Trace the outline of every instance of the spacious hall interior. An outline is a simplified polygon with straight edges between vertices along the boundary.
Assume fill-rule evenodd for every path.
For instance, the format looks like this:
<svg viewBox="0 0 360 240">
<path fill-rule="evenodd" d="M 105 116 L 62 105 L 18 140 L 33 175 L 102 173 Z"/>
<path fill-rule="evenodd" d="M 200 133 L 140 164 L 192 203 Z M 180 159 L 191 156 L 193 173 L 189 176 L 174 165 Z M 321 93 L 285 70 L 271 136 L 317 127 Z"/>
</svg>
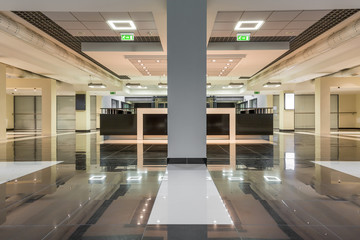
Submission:
<svg viewBox="0 0 360 240">
<path fill-rule="evenodd" d="M 356 0 L 301 0 L 75 0 L 52 1 L 46 0 L 1 0 L 0 7 L 0 240 L 116 240 L 243 240 L 337 239 L 354 240 L 360 237 L 360 2 Z"/>
</svg>

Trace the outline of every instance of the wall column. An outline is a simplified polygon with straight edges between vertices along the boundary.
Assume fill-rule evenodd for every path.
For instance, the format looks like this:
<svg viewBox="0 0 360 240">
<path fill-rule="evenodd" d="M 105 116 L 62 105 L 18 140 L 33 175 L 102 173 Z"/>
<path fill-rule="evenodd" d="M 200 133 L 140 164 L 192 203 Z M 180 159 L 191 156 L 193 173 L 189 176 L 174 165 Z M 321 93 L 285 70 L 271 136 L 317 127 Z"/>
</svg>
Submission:
<svg viewBox="0 0 360 240">
<path fill-rule="evenodd" d="M 273 108 L 273 95 L 266 95 L 266 99 L 267 107 L 269 108 Z"/>
<path fill-rule="evenodd" d="M 168 76 L 168 158 L 174 158 L 189 159 L 186 161 L 195 161 L 206 158 L 206 32 L 207 4 L 206 0 L 167 0 L 167 26 Z"/>
<path fill-rule="evenodd" d="M 91 122 L 90 115 L 90 96 L 88 92 L 76 92 L 76 94 L 85 94 L 85 110 L 76 110 L 76 132 L 90 132 L 90 120 Z"/>
<path fill-rule="evenodd" d="M 48 136 L 55 135 L 56 135 L 56 107 L 57 109 L 56 101 L 56 81 L 51 79 L 47 79 L 46 82 L 46 86 L 42 88 L 42 135 Z"/>
<path fill-rule="evenodd" d="M 9 130 L 13 130 L 14 128 L 14 95 L 7 94 L 6 98 L 7 100 L 6 105 L 7 123 L 7 129 Z"/>
<path fill-rule="evenodd" d="M 6 130 L 7 126 L 6 121 L 7 114 L 6 113 L 6 66 L 0 63 L 0 104 L 2 107 L 1 111 L 0 112 L 0 141 L 2 140 L 6 140 Z"/>
<path fill-rule="evenodd" d="M 104 97 L 100 96 L 96 96 L 96 129 L 100 129 L 100 117 L 102 105 L 102 98 Z"/>
<path fill-rule="evenodd" d="M 279 111 L 278 109 L 279 115 L 279 130 L 282 131 L 294 131 L 294 110 L 285 110 L 285 93 L 292 93 L 290 92 L 281 91 L 279 95 Z"/>
<path fill-rule="evenodd" d="M 330 89 L 329 85 L 325 82 L 326 78 L 317 78 L 319 79 L 315 79 L 315 133 L 321 135 L 326 135 L 330 134 Z"/>
<path fill-rule="evenodd" d="M 356 112 L 355 121 L 355 126 L 356 128 L 360 128 L 360 94 L 356 94 L 355 97 L 356 102 L 355 105 L 356 105 L 355 107 L 356 111 L 355 109 Z"/>
</svg>

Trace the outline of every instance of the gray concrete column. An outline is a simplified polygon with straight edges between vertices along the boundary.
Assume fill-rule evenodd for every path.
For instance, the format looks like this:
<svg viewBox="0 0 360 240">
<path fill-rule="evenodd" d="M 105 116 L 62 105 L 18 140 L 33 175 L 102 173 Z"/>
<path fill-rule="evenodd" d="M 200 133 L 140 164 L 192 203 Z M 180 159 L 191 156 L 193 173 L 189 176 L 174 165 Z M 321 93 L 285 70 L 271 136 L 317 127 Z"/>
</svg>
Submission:
<svg viewBox="0 0 360 240">
<path fill-rule="evenodd" d="M 167 0 L 167 32 L 168 72 L 168 158 L 206 158 L 206 34 L 207 0 Z"/>
<path fill-rule="evenodd" d="M 330 134 L 330 88 L 328 84 L 326 83 L 326 79 L 324 78 L 318 78 L 320 79 L 315 79 L 315 133 L 321 135 L 326 135 Z"/>
<path fill-rule="evenodd" d="M 6 104 L 6 66 L 2 64 L 0 64 L 0 104 L 2 107 L 1 106 L 0 117 L 0 141 L 6 139 L 6 130 L 7 126 L 6 121 Z"/>
</svg>

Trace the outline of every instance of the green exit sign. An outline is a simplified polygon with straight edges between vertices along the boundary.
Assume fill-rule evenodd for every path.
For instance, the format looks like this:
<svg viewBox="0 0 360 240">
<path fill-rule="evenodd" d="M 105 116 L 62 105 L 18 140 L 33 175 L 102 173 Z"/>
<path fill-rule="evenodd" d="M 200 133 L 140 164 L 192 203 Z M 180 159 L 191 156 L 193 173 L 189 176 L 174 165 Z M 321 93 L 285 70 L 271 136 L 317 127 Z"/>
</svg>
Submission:
<svg viewBox="0 0 360 240">
<path fill-rule="evenodd" d="M 134 33 L 121 33 L 121 40 L 124 41 L 134 41 Z"/>
<path fill-rule="evenodd" d="M 110 94 L 112 95 L 116 94 L 116 92 L 111 91 Z"/>
<path fill-rule="evenodd" d="M 258 91 L 254 91 L 254 94 L 260 94 L 260 92 Z"/>
<path fill-rule="evenodd" d="M 250 41 L 250 33 L 240 33 L 242 34 L 237 34 L 237 41 Z"/>
</svg>

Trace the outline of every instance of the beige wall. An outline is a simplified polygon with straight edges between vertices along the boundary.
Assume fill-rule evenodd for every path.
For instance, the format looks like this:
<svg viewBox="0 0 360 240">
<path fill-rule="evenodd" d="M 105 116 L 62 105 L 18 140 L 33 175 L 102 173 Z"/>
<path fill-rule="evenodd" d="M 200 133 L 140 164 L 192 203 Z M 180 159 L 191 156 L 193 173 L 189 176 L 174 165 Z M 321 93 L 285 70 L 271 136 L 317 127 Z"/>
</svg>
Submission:
<svg viewBox="0 0 360 240">
<path fill-rule="evenodd" d="M 355 122 L 355 126 L 356 128 L 360 128 L 360 94 L 357 94 L 355 98 L 356 102 L 356 107 Z"/>
<path fill-rule="evenodd" d="M 339 95 L 339 128 L 356 128 L 357 108 L 356 100 L 357 96 L 353 94 L 341 94 L 343 95 Z"/>
<path fill-rule="evenodd" d="M 6 99 L 6 111 L 7 125 L 7 129 L 13 129 L 14 127 L 14 96 L 12 95 L 7 94 Z"/>
<path fill-rule="evenodd" d="M 56 135 L 56 81 L 52 79 L 45 78 L 33 79 L 20 78 L 14 79 L 16 78 L 6 79 L 6 88 L 41 88 L 42 90 L 42 135 Z"/>
<path fill-rule="evenodd" d="M 294 110 L 285 110 L 285 105 L 284 94 L 288 92 L 286 92 L 282 91 L 279 95 L 279 130 L 294 130 Z"/>
</svg>

